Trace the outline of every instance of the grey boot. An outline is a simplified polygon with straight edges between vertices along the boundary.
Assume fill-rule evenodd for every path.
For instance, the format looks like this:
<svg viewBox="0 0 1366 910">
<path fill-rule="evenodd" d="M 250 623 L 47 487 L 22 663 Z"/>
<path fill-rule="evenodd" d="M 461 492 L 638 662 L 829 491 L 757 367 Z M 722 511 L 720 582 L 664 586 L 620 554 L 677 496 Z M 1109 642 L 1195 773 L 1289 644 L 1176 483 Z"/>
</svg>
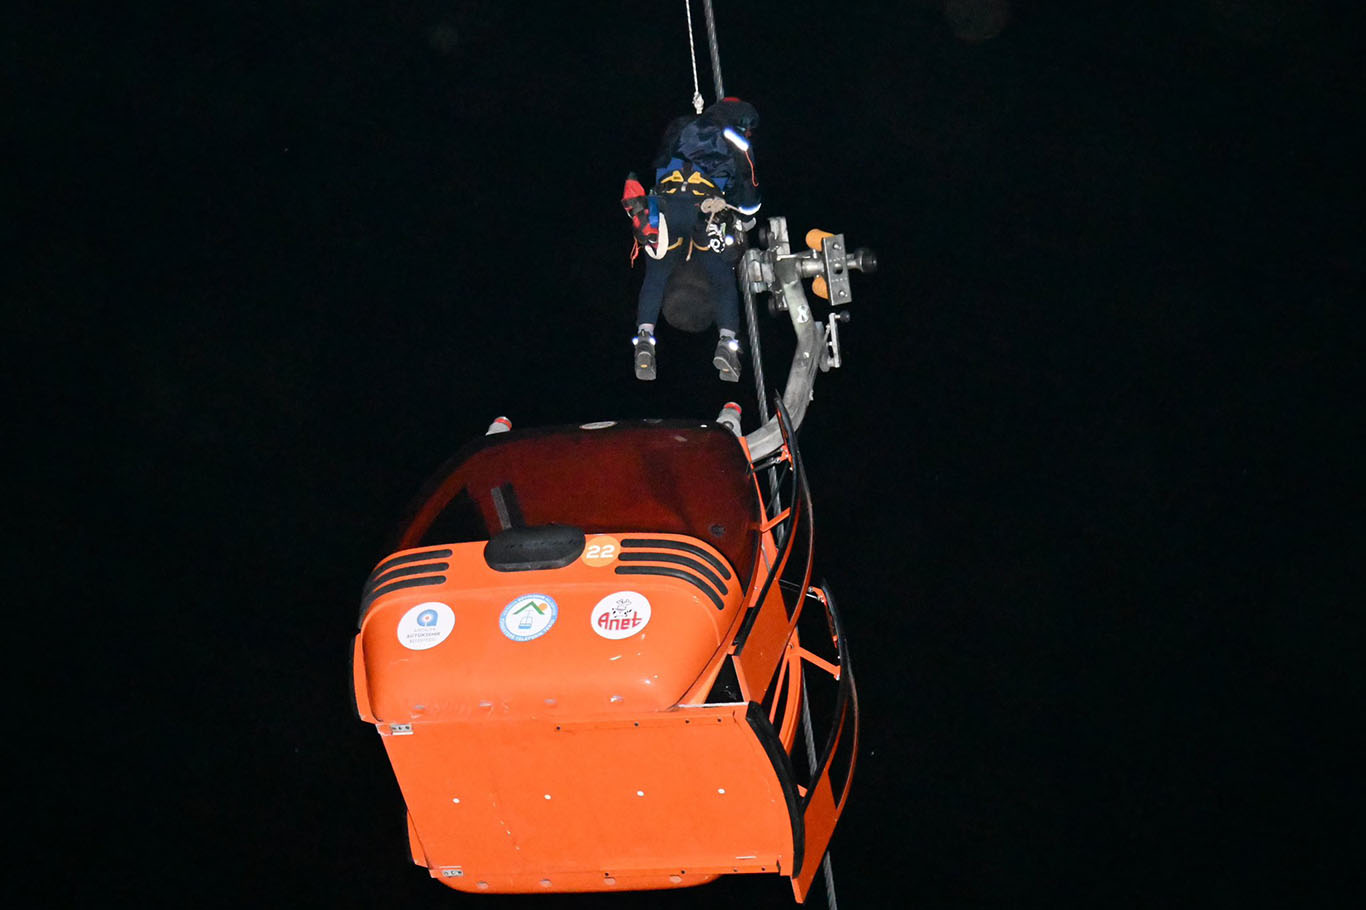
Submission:
<svg viewBox="0 0 1366 910">
<path fill-rule="evenodd" d="M 638 380 L 650 381 L 656 379 L 655 354 L 655 340 L 653 334 L 647 331 L 638 333 L 632 340 L 634 351 L 634 365 L 635 375 Z"/>
<path fill-rule="evenodd" d="M 731 382 L 739 382 L 741 368 L 740 363 L 741 345 L 735 337 L 721 337 L 715 351 L 713 362 L 718 371 L 721 380 Z"/>
</svg>

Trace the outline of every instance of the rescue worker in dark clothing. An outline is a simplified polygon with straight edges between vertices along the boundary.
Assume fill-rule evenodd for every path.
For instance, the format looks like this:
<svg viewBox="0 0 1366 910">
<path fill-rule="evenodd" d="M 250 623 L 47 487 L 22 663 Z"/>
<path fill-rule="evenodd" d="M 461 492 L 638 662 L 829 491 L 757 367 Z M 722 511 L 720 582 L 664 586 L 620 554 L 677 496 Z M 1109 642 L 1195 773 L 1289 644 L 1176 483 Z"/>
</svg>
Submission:
<svg viewBox="0 0 1366 910">
<path fill-rule="evenodd" d="M 735 98 L 724 98 L 697 116 L 677 118 L 666 131 L 655 161 L 655 186 L 648 199 L 637 181 L 629 178 L 622 202 L 635 225 L 637 242 L 647 253 L 646 268 L 638 303 L 638 331 L 632 340 L 636 378 L 651 381 L 656 375 L 654 331 L 668 278 L 679 264 L 696 256 L 707 276 L 719 337 L 713 360 L 722 381 L 740 380 L 739 299 L 735 269 L 739 251 L 730 232 L 735 227 L 748 230 L 761 203 L 749 140 L 759 121 L 754 106 Z"/>
</svg>

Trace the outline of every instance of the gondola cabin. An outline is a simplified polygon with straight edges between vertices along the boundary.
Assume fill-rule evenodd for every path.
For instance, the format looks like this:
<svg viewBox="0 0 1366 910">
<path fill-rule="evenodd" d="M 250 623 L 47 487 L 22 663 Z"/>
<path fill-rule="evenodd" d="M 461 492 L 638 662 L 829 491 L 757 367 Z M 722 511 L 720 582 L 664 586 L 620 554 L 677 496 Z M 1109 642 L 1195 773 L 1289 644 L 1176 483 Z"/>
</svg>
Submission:
<svg viewBox="0 0 1366 910">
<path fill-rule="evenodd" d="M 733 873 L 771 873 L 788 876 L 798 901 L 805 899 L 849 794 L 858 734 L 857 699 L 835 602 L 827 590 L 811 583 L 812 505 L 793 433 L 780 416 L 781 445 L 755 465 L 745 439 L 720 424 L 653 420 L 491 433 L 466 449 L 435 477 L 402 530 L 394 552 L 376 566 L 365 587 L 353 664 L 357 713 L 380 734 L 405 801 L 412 858 L 440 881 L 463 892 L 583 892 L 687 887 Z"/>
</svg>

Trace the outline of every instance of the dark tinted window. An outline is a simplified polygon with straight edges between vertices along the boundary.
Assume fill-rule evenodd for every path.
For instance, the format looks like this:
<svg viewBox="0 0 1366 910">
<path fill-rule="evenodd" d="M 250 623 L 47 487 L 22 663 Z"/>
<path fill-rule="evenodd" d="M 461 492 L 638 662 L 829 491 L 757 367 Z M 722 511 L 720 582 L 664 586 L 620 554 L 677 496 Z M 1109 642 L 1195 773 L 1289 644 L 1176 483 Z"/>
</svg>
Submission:
<svg viewBox="0 0 1366 910">
<path fill-rule="evenodd" d="M 519 431 L 485 437 L 456 456 L 428 485 L 398 543 L 399 548 L 487 539 L 501 527 L 494 490 L 502 490 L 505 501 L 510 493 L 526 525 L 568 524 L 588 532 L 673 533 L 696 537 L 716 547 L 744 578 L 748 575 L 760 509 L 748 461 L 738 440 L 725 428 L 687 423 L 637 423 L 589 430 L 579 428 Z"/>
</svg>

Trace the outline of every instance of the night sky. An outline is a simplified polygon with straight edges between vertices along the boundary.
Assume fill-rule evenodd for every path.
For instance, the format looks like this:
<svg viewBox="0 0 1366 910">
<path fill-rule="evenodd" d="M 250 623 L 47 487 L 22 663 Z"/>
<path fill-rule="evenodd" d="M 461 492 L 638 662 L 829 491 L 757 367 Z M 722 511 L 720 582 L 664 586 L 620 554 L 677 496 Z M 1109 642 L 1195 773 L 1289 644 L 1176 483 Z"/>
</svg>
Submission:
<svg viewBox="0 0 1366 910">
<path fill-rule="evenodd" d="M 801 439 L 816 513 L 816 567 L 841 601 L 863 701 L 863 731 L 853 795 L 832 850 L 842 907 L 1173 906 L 1258 894 L 1313 903 L 1338 885 L 1362 839 L 1347 793 L 1346 731 L 1360 720 L 1358 593 L 1340 574 L 1363 547 L 1352 440 L 1360 441 L 1361 406 L 1338 371 L 1353 343 L 1344 316 L 1361 301 L 1360 156 L 1347 142 L 1361 94 L 1359 37 L 1328 1 L 1246 0 L 1089 4 L 963 0 L 831 5 L 715 0 L 726 90 L 757 105 L 756 161 L 769 215 L 786 215 L 796 237 L 817 226 L 878 251 L 880 272 L 856 276 L 843 369 L 821 376 Z M 377 735 L 351 713 L 349 655 L 360 589 L 408 500 L 432 469 L 501 414 L 518 427 L 652 416 L 710 418 L 737 393 L 753 428 L 754 387 L 722 385 L 710 365 L 711 337 L 660 328 L 660 381 L 636 383 L 629 364 L 639 270 L 618 198 L 627 171 L 647 172 L 662 127 L 689 108 L 692 81 L 682 3 L 220 3 L 21 16 L 8 40 L 18 166 L 10 173 L 19 270 L 10 269 L 15 393 L 43 414 L 15 496 L 38 530 L 16 551 L 49 608 L 76 603 L 75 630 L 58 635 L 40 614 L 18 722 L 38 724 L 33 761 L 59 779 L 24 823 L 43 850 L 34 881 L 50 906 L 72 904 L 76 892 L 198 906 L 784 907 L 791 902 L 786 879 L 756 876 L 678 892 L 602 897 L 473 898 L 445 889 L 408 861 L 402 802 Z M 763 315 L 770 385 L 786 376 L 784 323 Z M 694 4 L 703 94 L 712 97 L 699 2 Z"/>
</svg>

